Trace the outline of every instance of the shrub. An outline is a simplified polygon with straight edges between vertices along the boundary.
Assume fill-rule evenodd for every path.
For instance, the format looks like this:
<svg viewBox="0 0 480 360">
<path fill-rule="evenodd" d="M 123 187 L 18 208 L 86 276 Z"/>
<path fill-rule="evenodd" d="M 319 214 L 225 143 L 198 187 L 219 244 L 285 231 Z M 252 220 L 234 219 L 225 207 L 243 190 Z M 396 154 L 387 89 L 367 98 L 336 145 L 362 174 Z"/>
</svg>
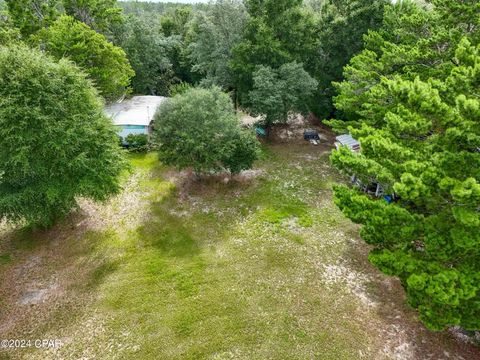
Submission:
<svg viewBox="0 0 480 360">
<path fill-rule="evenodd" d="M 130 134 L 125 138 L 125 142 L 127 147 L 129 151 L 134 152 L 144 152 L 148 150 L 148 135 L 146 134 Z"/>
<path fill-rule="evenodd" d="M 183 82 L 175 84 L 173 84 L 171 85 L 169 90 L 170 92 L 170 96 L 174 96 L 183 94 L 192 88 L 192 87 L 189 83 Z"/>
</svg>

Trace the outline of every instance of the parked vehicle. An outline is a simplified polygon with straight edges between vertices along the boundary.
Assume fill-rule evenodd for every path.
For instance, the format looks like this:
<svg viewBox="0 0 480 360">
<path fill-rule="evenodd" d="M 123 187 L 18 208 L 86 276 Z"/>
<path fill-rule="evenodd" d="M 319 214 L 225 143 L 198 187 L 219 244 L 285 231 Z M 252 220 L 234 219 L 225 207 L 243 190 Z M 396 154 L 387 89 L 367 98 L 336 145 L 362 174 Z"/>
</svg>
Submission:
<svg viewBox="0 0 480 360">
<path fill-rule="evenodd" d="M 317 131 L 312 129 L 308 129 L 304 130 L 304 139 L 308 141 L 313 140 L 319 141 L 320 139 L 320 137 Z"/>
</svg>

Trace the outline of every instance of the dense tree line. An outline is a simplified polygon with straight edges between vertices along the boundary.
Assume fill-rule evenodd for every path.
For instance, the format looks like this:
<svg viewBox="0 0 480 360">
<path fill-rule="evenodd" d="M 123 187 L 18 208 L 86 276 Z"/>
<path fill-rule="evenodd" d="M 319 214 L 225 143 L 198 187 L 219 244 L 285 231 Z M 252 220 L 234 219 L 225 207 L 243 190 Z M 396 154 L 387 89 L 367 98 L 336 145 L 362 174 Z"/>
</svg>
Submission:
<svg viewBox="0 0 480 360">
<path fill-rule="evenodd" d="M 64 52 L 72 57 L 78 47 L 84 49 L 92 48 L 91 58 L 96 58 L 95 47 L 79 40 L 88 28 L 103 36 L 104 46 L 112 49 L 109 62 L 125 63 L 127 58 L 135 74 L 124 66 L 118 71 L 126 75 L 120 81 L 117 74 L 110 74 L 107 67 L 96 67 L 96 72 L 86 69 L 107 99 L 115 98 L 123 86 L 131 84 L 132 93 L 145 94 L 169 95 L 170 86 L 184 82 L 194 85 L 208 86 L 215 85 L 232 94 L 236 105 L 257 112 L 251 101 L 251 93 L 254 89 L 254 75 L 262 66 L 277 71 L 285 64 L 299 64 L 317 82 L 317 87 L 304 98 L 306 108 L 322 118 L 329 117 L 333 114 L 332 98 L 336 93 L 333 82 L 342 80 L 342 70 L 352 56 L 363 48 L 362 38 L 368 30 L 379 28 L 387 0 L 313 0 L 305 2 L 301 0 L 220 0 L 207 4 L 186 5 L 153 3 L 119 2 L 112 0 L 5 0 L 8 7 L 8 21 L 3 21 L 0 28 L 5 29 L 8 23 L 20 31 L 23 41 L 45 50 L 44 41 L 53 37 L 47 35 L 66 22 L 65 14 L 79 22 L 71 26 L 68 46 L 73 50 Z M 122 48 L 126 55 L 116 50 L 106 43 Z M 99 44 L 101 37 L 87 36 Z M 110 78 L 114 80 L 108 87 L 104 82 Z"/>
<path fill-rule="evenodd" d="M 22 42 L 27 45 L 45 51 L 59 59 L 67 57 L 87 72 L 102 96 L 107 100 L 115 100 L 125 94 L 130 85 L 131 78 L 134 74 L 124 50 L 112 43 L 113 32 L 123 21 L 122 13 L 115 0 L 6 0 L 6 9 L 0 19 L 0 41 L 7 45 L 15 41 Z M 19 32 L 19 36 L 15 36 L 15 32 Z"/>
<path fill-rule="evenodd" d="M 275 72 L 287 64 L 299 64 L 316 82 L 316 88 L 304 95 L 302 109 L 313 111 L 321 118 L 330 117 L 334 111 L 332 99 L 336 92 L 333 82 L 342 80 L 342 70 L 352 56 L 363 48 L 362 38 L 369 29 L 377 29 L 381 24 L 386 0 L 315 0 L 304 3 L 300 0 L 265 1 L 247 0 L 219 0 L 210 4 L 184 5 L 144 3 L 122 3 L 125 13 L 122 24 L 115 26 L 113 41 L 125 50 L 136 74 L 132 81 L 133 92 L 163 95 L 169 95 L 170 86 L 184 82 L 194 85 L 207 86 L 215 85 L 231 93 L 237 105 L 253 112 L 258 112 L 258 108 L 251 101 L 255 85 L 254 74 L 263 66 Z M 297 110 L 292 108 L 286 112 Z"/>
</svg>

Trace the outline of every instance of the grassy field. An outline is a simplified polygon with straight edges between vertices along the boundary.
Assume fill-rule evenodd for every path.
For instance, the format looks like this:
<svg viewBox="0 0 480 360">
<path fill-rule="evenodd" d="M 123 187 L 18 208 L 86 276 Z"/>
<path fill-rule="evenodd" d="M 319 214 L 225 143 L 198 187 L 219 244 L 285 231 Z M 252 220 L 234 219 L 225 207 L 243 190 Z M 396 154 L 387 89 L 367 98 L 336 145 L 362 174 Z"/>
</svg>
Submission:
<svg viewBox="0 0 480 360">
<path fill-rule="evenodd" d="M 397 282 L 378 273 L 366 260 L 368 249 L 358 237 L 358 228 L 343 217 L 332 202 L 331 184 L 342 180 L 330 167 L 328 159 L 329 147 L 304 144 L 266 146 L 256 168 L 235 179 L 216 177 L 194 182 L 188 173 L 179 173 L 160 164 L 154 153 L 131 156 L 132 172 L 125 176 L 124 192 L 106 204 L 97 205 L 82 200 L 80 210 L 65 222 L 48 231 L 4 227 L 0 241 L 0 339 L 60 339 L 61 346 L 54 349 L 24 348 L 0 352 L 0 358 L 15 359 L 437 359 L 445 358 L 470 359 L 480 356 L 474 348 L 457 343 L 446 334 L 434 334 L 425 330 L 403 303 L 403 293 Z"/>
</svg>

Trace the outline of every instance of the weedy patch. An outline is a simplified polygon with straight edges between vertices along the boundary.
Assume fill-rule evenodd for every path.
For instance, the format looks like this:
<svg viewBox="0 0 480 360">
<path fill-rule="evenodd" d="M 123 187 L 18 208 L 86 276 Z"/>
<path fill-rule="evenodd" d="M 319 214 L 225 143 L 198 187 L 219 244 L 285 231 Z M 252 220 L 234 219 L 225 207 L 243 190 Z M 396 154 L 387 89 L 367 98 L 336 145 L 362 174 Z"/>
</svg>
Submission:
<svg viewBox="0 0 480 360">
<path fill-rule="evenodd" d="M 10 263 L 12 260 L 12 258 L 10 254 L 0 254 L 0 266 L 3 265 Z"/>
</svg>

